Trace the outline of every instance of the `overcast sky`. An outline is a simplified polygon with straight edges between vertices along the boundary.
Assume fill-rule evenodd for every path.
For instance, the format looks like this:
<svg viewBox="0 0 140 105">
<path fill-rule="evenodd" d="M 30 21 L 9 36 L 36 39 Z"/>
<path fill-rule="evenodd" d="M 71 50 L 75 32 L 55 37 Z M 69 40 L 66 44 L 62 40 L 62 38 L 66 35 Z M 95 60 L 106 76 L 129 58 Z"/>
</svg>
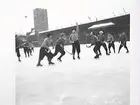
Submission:
<svg viewBox="0 0 140 105">
<path fill-rule="evenodd" d="M 76 20 L 78 23 L 82 23 L 89 22 L 88 16 L 91 17 L 92 20 L 95 21 L 95 16 L 99 19 L 103 19 L 111 17 L 113 17 L 113 11 L 116 16 L 120 15 L 124 15 L 123 7 L 127 13 L 130 13 L 131 4 L 130 0 L 16 0 L 16 25 L 16 32 L 24 33 L 30 30 L 31 27 L 34 27 L 33 18 L 33 9 L 36 8 L 46 8 L 48 11 L 48 15 L 49 29 L 53 29 L 63 27 L 70 26 L 71 24 L 75 24 Z M 24 17 L 25 15 L 29 17 L 26 20 Z"/>
</svg>

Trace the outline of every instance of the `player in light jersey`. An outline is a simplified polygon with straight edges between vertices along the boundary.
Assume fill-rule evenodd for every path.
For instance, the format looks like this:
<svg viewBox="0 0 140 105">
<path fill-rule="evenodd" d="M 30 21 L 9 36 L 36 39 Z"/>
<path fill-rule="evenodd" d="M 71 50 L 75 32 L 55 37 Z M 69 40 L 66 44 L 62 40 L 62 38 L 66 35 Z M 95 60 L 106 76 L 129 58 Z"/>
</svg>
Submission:
<svg viewBox="0 0 140 105">
<path fill-rule="evenodd" d="M 77 58 L 80 59 L 80 49 L 79 36 L 78 37 L 79 33 L 79 27 L 77 22 L 76 25 L 76 31 L 74 30 L 72 30 L 72 33 L 69 38 L 70 43 L 72 43 L 72 48 L 73 58 L 75 61 L 75 51 L 77 51 Z"/>
<path fill-rule="evenodd" d="M 49 66 L 51 64 L 55 64 L 51 61 L 53 57 L 53 53 L 52 55 L 51 51 L 49 47 L 54 45 L 53 44 L 51 37 L 52 37 L 50 33 L 49 35 L 48 33 L 47 38 L 45 38 L 41 46 L 39 54 L 39 58 L 38 61 L 37 66 L 43 66 L 40 64 L 41 60 L 44 60 L 42 59 L 46 56 L 48 59 Z"/>
<path fill-rule="evenodd" d="M 108 46 L 109 52 L 110 54 L 111 52 L 111 46 L 113 49 L 115 54 L 115 49 L 114 38 L 112 34 L 111 36 L 110 32 L 107 37 Z"/>
</svg>

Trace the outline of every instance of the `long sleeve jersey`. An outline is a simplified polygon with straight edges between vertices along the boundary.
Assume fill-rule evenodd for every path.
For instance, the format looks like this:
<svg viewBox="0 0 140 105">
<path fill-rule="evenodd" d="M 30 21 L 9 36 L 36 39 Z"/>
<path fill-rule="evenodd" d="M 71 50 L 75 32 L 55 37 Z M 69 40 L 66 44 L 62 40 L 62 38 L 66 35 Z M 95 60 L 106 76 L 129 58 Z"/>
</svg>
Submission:
<svg viewBox="0 0 140 105">
<path fill-rule="evenodd" d="M 121 35 L 119 39 L 121 41 L 127 41 L 127 37 L 125 33 L 124 35 Z"/>
<path fill-rule="evenodd" d="M 66 41 L 62 38 L 58 38 L 56 41 L 56 45 L 60 45 L 64 46 L 65 42 Z"/>
<path fill-rule="evenodd" d="M 114 41 L 114 37 L 112 35 L 108 35 L 107 40 L 109 43 L 113 42 Z"/>
<path fill-rule="evenodd" d="M 20 47 L 21 43 L 21 40 L 19 38 L 15 38 L 15 46 L 16 48 Z"/>
<path fill-rule="evenodd" d="M 92 35 L 91 38 L 91 45 L 93 45 L 99 41 L 98 37 L 96 35 Z"/>
<path fill-rule="evenodd" d="M 104 42 L 105 40 L 105 36 L 103 35 L 98 35 L 98 38 L 100 42 Z"/>
<path fill-rule="evenodd" d="M 76 32 L 75 34 L 71 34 L 69 40 L 72 42 L 76 42 L 74 41 L 78 40 L 78 34 Z"/>
<path fill-rule="evenodd" d="M 48 48 L 53 45 L 53 41 L 51 39 L 45 38 L 41 46 L 42 47 Z"/>
<path fill-rule="evenodd" d="M 73 43 L 74 42 L 79 39 L 79 35 L 78 37 L 79 32 L 79 28 L 78 23 L 76 27 L 76 32 L 71 34 L 69 38 L 69 41 Z"/>
</svg>

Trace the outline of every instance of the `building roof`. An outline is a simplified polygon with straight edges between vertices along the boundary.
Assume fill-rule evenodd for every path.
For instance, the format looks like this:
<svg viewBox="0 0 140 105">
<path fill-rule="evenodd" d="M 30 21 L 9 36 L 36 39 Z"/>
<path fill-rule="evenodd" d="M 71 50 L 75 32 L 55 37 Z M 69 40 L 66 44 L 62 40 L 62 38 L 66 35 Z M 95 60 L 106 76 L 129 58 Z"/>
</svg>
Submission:
<svg viewBox="0 0 140 105">
<path fill-rule="evenodd" d="M 130 20 L 130 14 L 125 14 L 127 15 L 123 15 L 110 18 L 97 21 L 94 21 L 82 24 L 79 24 L 79 27 L 83 28 L 87 27 L 85 28 L 88 28 L 94 25 L 100 24 L 104 25 L 103 24 L 110 22 L 113 22 L 108 24 L 110 25 L 113 24 L 111 25 L 116 24 L 114 25 L 122 24 L 123 21 L 124 24 L 128 24 Z M 48 30 L 39 32 L 39 34 L 47 33 L 51 32 L 49 33 L 56 31 L 61 31 L 69 29 L 73 29 L 72 30 L 76 27 L 75 26 L 72 26 L 68 27 L 57 29 Z"/>
</svg>

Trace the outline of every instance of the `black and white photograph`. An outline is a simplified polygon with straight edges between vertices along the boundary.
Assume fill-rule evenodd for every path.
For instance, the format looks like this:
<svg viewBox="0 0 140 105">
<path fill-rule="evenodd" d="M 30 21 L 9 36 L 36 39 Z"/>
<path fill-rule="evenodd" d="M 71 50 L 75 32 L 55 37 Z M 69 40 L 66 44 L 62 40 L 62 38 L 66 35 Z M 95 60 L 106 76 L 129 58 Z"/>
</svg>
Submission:
<svg viewBox="0 0 140 105">
<path fill-rule="evenodd" d="M 130 20 L 130 8 L 131 4 L 130 0 L 16 0 L 16 14 L 15 33 L 13 36 L 15 40 L 15 52 L 11 59 L 14 59 L 13 65 L 15 65 L 15 105 L 130 105 L 130 68 L 131 59 L 130 55 L 131 53 Z"/>
</svg>

